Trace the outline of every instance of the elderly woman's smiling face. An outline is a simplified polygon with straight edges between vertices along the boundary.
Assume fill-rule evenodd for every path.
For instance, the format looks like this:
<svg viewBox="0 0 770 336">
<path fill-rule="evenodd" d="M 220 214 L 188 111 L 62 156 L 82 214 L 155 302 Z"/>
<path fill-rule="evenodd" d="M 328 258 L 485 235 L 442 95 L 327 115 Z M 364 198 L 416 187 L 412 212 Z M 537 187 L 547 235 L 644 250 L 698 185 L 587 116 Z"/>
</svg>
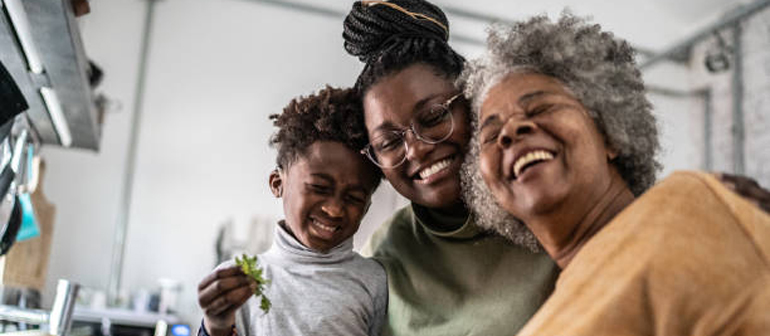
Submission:
<svg viewBox="0 0 770 336">
<path fill-rule="evenodd" d="M 480 167 L 482 177 L 501 206 L 510 213 L 526 222 L 534 218 L 558 218 L 580 216 L 595 198 L 601 196 L 610 186 L 611 169 L 615 169 L 609 162 L 615 155 L 606 145 L 602 136 L 585 108 L 561 82 L 551 77 L 534 73 L 511 73 L 489 90 L 481 106 L 479 119 Z"/>
</svg>

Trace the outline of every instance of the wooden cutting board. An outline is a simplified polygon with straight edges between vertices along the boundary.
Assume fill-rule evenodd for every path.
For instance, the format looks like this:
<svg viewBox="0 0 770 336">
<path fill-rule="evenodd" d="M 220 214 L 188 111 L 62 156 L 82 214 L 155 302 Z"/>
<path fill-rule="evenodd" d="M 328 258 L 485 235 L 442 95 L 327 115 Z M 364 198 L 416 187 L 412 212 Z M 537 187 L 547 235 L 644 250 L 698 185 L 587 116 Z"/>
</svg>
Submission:
<svg viewBox="0 0 770 336">
<path fill-rule="evenodd" d="M 55 206 L 48 201 L 43 192 L 42 188 L 45 165 L 42 161 L 40 166 L 38 187 L 31 197 L 32 202 L 40 232 L 40 236 L 23 241 L 15 243 L 7 254 L 3 257 L 4 261 L 0 261 L 2 268 L 2 285 L 11 287 L 35 289 L 41 291 L 45 285 L 53 231 L 53 223 L 55 216 Z"/>
</svg>

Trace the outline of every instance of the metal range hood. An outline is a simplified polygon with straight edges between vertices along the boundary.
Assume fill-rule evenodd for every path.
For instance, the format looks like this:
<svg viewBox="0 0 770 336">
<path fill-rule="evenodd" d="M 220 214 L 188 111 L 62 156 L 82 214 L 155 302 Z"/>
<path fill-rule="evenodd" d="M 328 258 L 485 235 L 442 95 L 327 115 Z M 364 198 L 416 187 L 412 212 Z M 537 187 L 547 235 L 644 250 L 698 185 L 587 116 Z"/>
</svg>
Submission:
<svg viewBox="0 0 770 336">
<path fill-rule="evenodd" d="M 0 0 L 0 59 L 17 83 L 29 104 L 27 112 L 32 127 L 41 143 L 94 150 L 98 150 L 101 126 L 98 121 L 96 103 L 87 76 L 88 62 L 84 50 L 70 0 Z"/>
</svg>

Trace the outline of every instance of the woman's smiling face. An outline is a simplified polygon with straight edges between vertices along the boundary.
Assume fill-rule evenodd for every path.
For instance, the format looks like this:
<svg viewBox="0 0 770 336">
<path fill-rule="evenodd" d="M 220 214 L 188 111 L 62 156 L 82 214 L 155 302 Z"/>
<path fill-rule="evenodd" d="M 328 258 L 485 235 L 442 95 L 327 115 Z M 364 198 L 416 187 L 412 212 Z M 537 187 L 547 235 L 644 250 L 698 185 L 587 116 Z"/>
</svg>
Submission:
<svg viewBox="0 0 770 336">
<path fill-rule="evenodd" d="M 554 78 L 534 73 L 511 73 L 489 90 L 481 108 L 479 119 L 480 167 L 482 177 L 501 206 L 513 215 L 523 220 L 556 212 L 569 216 L 579 216 L 586 203 L 608 188 L 610 181 L 610 169 L 615 169 L 609 161 L 616 156 L 606 145 L 604 139 L 585 108 L 563 84 Z"/>
<path fill-rule="evenodd" d="M 467 105 L 463 99 L 449 105 L 454 125 L 452 134 L 444 141 L 434 144 L 429 144 L 419 140 L 410 131 L 405 133 L 408 149 L 405 162 L 395 168 L 383 168 L 383 173 L 390 183 L 401 195 L 418 204 L 433 208 L 442 208 L 456 205 L 460 200 L 460 183 L 459 172 L 470 137 Z M 418 113 L 435 105 L 442 104 L 458 93 L 451 80 L 436 74 L 431 67 L 421 64 L 415 64 L 385 78 L 369 88 L 364 97 L 365 122 L 369 138 L 373 139 L 382 133 L 408 129 Z"/>
</svg>

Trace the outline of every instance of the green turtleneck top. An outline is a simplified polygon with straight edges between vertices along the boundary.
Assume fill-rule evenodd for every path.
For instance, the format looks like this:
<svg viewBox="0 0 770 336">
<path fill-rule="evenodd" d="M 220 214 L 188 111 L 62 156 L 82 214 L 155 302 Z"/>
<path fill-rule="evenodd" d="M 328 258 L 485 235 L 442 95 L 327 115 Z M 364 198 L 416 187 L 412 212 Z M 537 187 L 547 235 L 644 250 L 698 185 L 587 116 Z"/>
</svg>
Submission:
<svg viewBox="0 0 770 336">
<path fill-rule="evenodd" d="M 509 242 L 500 236 L 483 231 L 468 218 L 451 218 L 432 212 L 426 208 L 411 204 L 399 210 L 374 233 L 362 251 L 363 255 L 372 257 L 383 265 L 388 277 L 388 320 L 382 335 L 421 335 L 428 336 L 477 335 L 481 336 L 514 335 L 530 319 L 551 293 L 558 274 L 558 266 L 544 253 L 533 253 Z M 437 228 L 457 227 L 450 231 Z"/>
</svg>

